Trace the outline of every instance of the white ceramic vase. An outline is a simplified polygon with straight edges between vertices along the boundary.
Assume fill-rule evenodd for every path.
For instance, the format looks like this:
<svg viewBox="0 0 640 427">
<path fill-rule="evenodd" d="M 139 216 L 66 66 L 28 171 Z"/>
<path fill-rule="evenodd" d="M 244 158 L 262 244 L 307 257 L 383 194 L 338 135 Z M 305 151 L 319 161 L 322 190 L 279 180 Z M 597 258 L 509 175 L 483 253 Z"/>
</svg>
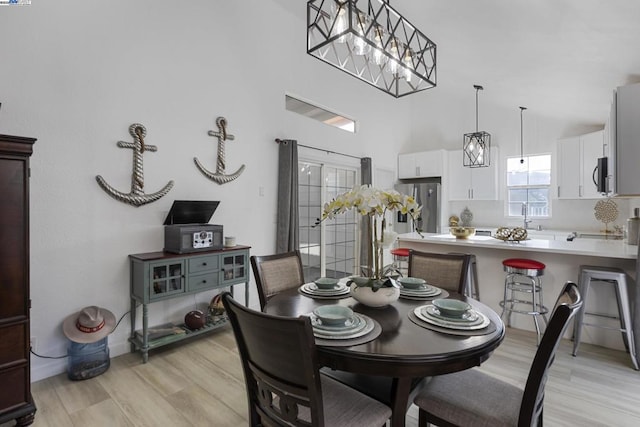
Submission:
<svg viewBox="0 0 640 427">
<path fill-rule="evenodd" d="M 398 287 L 383 287 L 373 291 L 372 287 L 368 286 L 358 286 L 355 282 L 350 285 L 350 293 L 352 297 L 360 303 L 370 307 L 384 307 L 398 300 L 400 295 L 400 291 Z"/>
</svg>

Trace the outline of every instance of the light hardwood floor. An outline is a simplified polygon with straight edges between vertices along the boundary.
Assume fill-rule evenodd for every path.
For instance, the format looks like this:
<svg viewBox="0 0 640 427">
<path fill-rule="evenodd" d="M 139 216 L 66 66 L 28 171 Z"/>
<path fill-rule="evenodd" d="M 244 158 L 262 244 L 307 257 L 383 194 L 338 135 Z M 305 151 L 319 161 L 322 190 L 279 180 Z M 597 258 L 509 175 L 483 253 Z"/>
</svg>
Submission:
<svg viewBox="0 0 640 427">
<path fill-rule="evenodd" d="M 246 425 L 246 401 L 241 367 L 230 327 L 209 335 L 165 349 L 153 351 L 147 364 L 142 364 L 140 354 L 128 354 L 113 358 L 109 370 L 100 376 L 84 381 L 71 381 L 63 374 L 34 383 L 32 389 L 38 410 L 34 423 L 35 427 L 98 426 L 214 426 L 218 427 Z M 629 356 L 623 352 L 582 344 L 577 358 L 570 355 L 571 341 L 562 341 L 546 387 L 544 422 L 546 426 L 640 426 L 640 373 L 632 369 Z M 535 348 L 535 337 L 531 333 L 509 328 L 505 341 L 480 369 L 513 384 L 523 386 Z M 412 405 L 407 416 L 407 426 L 417 427 L 417 408 Z"/>
</svg>

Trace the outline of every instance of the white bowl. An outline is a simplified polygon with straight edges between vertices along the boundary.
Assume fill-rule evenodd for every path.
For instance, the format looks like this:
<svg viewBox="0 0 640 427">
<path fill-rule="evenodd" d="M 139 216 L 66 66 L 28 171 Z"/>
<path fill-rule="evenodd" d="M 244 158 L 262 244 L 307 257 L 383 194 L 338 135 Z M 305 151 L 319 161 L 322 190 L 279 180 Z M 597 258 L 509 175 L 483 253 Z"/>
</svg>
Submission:
<svg viewBox="0 0 640 427">
<path fill-rule="evenodd" d="M 353 311 L 349 307 L 338 305 L 323 305 L 313 310 L 313 314 L 325 325 L 331 325 L 335 326 L 344 325 L 347 321 L 353 317 Z"/>
</svg>

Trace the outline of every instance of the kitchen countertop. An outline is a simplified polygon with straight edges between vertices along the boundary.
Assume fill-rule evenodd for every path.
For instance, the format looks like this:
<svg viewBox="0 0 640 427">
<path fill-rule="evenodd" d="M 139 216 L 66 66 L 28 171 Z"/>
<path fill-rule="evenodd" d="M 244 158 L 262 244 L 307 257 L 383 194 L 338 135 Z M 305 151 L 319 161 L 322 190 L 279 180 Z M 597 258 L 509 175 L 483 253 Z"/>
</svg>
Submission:
<svg viewBox="0 0 640 427">
<path fill-rule="evenodd" d="M 587 239 L 576 239 L 572 241 L 560 240 L 553 240 L 531 239 L 519 242 L 507 242 L 488 236 L 472 236 L 466 239 L 458 239 L 449 234 L 433 233 L 422 233 L 421 237 L 417 232 L 401 234 L 397 237 L 399 241 L 420 242 L 435 244 L 453 245 L 500 249 L 507 249 L 517 251 L 528 251 L 564 254 L 625 259 L 636 259 L 638 254 L 638 246 L 628 244 L 621 240 Z"/>
</svg>

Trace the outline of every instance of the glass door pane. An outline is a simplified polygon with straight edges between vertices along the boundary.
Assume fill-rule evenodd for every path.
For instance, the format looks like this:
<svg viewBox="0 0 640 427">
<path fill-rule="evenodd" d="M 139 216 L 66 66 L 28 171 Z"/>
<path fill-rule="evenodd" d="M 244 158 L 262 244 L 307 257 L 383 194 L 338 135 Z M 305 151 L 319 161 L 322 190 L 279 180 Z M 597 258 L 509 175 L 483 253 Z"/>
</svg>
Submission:
<svg viewBox="0 0 640 427">
<path fill-rule="evenodd" d="M 355 212 L 350 211 L 338 216 L 334 219 L 325 221 L 319 226 L 315 226 L 317 220 L 321 215 L 323 205 L 340 194 L 353 188 L 357 181 L 358 170 L 339 166 L 318 164 L 307 162 L 299 162 L 299 226 L 300 248 L 304 274 L 306 283 L 320 277 L 344 277 L 355 273 L 357 268 L 357 260 L 358 216 Z"/>
<path fill-rule="evenodd" d="M 182 277 L 183 267 L 182 263 L 174 263 L 170 264 L 160 264 L 151 266 L 151 282 L 150 297 L 152 298 L 157 297 L 171 293 L 182 292 L 183 290 L 183 279 Z"/>
</svg>

